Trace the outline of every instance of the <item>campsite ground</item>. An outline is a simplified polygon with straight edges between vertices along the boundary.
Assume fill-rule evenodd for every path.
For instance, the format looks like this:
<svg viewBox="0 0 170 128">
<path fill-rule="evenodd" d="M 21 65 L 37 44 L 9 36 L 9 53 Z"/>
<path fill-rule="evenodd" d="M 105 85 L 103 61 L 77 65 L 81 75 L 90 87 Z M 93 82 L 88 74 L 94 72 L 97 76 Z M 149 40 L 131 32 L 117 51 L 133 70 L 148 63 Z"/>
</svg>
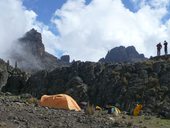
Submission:
<svg viewBox="0 0 170 128">
<path fill-rule="evenodd" d="M 154 116 L 141 116 L 135 117 L 126 115 L 122 115 L 124 116 L 116 117 L 118 121 L 119 120 L 126 121 L 133 124 L 132 128 L 134 127 L 135 128 L 169 128 L 170 126 L 170 120 L 169 120 L 158 118 Z"/>
<path fill-rule="evenodd" d="M 78 112 L 62 110 L 56 110 L 38 106 L 37 103 L 36 99 L 31 98 L 27 95 L 23 96 L 14 96 L 6 94 L 0 94 L 0 128 L 115 128 L 113 127 L 120 128 L 169 128 L 170 126 L 170 120 L 166 120 L 158 118 L 151 116 L 143 116 L 135 117 L 127 115 L 124 114 L 117 117 L 115 117 L 111 114 L 107 114 L 107 112 L 105 111 L 96 111 L 94 115 L 88 115 L 83 112 Z"/>
</svg>

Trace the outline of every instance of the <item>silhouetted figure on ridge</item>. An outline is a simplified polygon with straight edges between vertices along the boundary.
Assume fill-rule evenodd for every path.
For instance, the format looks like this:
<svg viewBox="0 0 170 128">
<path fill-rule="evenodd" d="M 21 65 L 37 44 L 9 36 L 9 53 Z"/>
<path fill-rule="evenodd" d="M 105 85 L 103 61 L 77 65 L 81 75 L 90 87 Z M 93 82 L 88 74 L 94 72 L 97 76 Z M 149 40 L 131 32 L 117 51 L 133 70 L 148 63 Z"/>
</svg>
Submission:
<svg viewBox="0 0 170 128">
<path fill-rule="evenodd" d="M 168 54 L 168 50 L 167 47 L 168 43 L 166 41 L 165 39 L 164 44 L 164 51 L 166 56 Z"/>
<path fill-rule="evenodd" d="M 157 56 L 160 56 L 161 52 L 162 45 L 160 44 L 162 43 L 159 43 L 155 46 L 157 46 Z"/>
</svg>

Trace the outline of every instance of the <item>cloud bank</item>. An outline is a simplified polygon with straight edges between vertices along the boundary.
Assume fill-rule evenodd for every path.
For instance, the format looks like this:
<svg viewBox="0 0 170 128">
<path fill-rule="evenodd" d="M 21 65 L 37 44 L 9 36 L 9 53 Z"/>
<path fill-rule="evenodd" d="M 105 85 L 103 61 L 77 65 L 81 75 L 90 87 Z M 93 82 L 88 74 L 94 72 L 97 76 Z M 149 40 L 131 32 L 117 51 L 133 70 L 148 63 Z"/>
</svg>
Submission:
<svg viewBox="0 0 170 128">
<path fill-rule="evenodd" d="M 168 14 L 167 6 L 168 8 L 170 1 L 168 0 L 144 0 L 140 1 L 136 0 L 130 0 L 133 2 L 134 6 L 138 6 L 138 10 L 134 13 L 125 7 L 122 1 L 118 0 L 93 0 L 90 4 L 86 5 L 84 0 L 68 0 L 61 9 L 56 11 L 52 20 L 60 34 L 59 38 L 59 42 L 61 45 L 62 50 L 71 55 L 73 59 L 87 60 L 96 61 L 100 58 L 105 56 L 108 50 L 114 47 L 122 45 L 126 46 L 133 45 L 136 47 L 139 52 L 144 53 L 148 57 L 156 55 L 156 44 L 161 41 L 167 40 L 169 43 L 170 39 L 168 35 L 169 35 L 170 25 L 169 27 L 170 21 L 168 20 L 164 23 L 162 22 L 163 18 Z"/>
<path fill-rule="evenodd" d="M 47 26 L 40 22 L 36 20 L 37 16 L 37 15 L 34 11 L 30 10 L 27 10 L 23 5 L 21 0 L 1 0 L 0 3 L 0 37 L 0 58 L 2 58 L 6 60 L 9 59 L 9 55 L 12 48 L 16 49 L 15 48 L 15 45 L 12 45 L 19 39 L 17 38 L 21 38 L 25 33 L 26 32 L 33 28 L 37 29 L 38 31 L 42 33 L 44 43 L 47 51 L 53 54 L 56 54 L 56 49 L 59 48 L 59 44 L 55 43 L 53 43 L 57 41 L 57 37 L 50 31 L 49 30 L 48 26 Z"/>
<path fill-rule="evenodd" d="M 1 34 L 0 42 L 0 58 L 8 59 L 8 52 L 13 44 L 18 38 L 22 37 L 24 33 L 34 27 L 37 30 L 42 33 L 43 41 L 45 45 L 46 51 L 58 56 L 61 56 L 61 51 L 71 56 L 71 59 L 87 61 L 98 61 L 102 57 L 104 57 L 109 50 L 117 46 L 123 45 L 125 46 L 134 45 L 139 52 L 144 54 L 148 57 L 156 55 L 156 44 L 161 41 L 162 43 L 165 39 L 170 43 L 170 21 L 167 17 L 169 13 L 170 0 L 130 0 L 133 4 L 134 7 L 137 7 L 137 11 L 135 12 L 130 11 L 123 3 L 124 0 L 92 0 L 92 2 L 87 5 L 85 0 L 69 0 L 63 5 L 61 9 L 57 9 L 50 21 L 55 25 L 56 32 L 57 30 L 59 35 L 55 35 L 52 31 L 51 32 L 48 26 L 37 20 L 37 14 L 32 10 L 26 10 L 28 9 L 22 5 L 22 0 L 0 0 L 0 36 Z"/>
</svg>

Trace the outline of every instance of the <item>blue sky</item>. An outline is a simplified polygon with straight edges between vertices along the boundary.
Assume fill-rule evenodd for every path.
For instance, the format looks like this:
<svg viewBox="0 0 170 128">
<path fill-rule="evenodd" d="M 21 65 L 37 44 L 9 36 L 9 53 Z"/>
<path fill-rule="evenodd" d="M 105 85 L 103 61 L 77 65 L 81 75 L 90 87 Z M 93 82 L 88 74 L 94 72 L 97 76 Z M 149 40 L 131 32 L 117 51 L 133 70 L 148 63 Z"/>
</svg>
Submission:
<svg viewBox="0 0 170 128">
<path fill-rule="evenodd" d="M 56 10 L 56 9 L 60 9 L 62 6 L 66 1 L 67 0 L 24 0 L 23 3 L 25 7 L 29 10 L 32 10 L 38 15 L 37 20 L 38 20 L 48 25 L 50 22 L 52 16 Z"/>
<path fill-rule="evenodd" d="M 45 24 L 49 25 L 51 23 L 50 21 L 52 16 L 56 10 L 61 8 L 62 6 L 67 0 L 24 0 L 23 3 L 26 8 L 30 10 L 32 10 L 38 15 L 37 20 L 38 20 L 44 23 Z M 92 1 L 90 0 L 86 0 L 86 4 L 88 4 Z"/>
<path fill-rule="evenodd" d="M 51 19 L 53 15 L 57 9 L 62 9 L 60 8 L 64 5 L 63 4 L 67 2 L 67 0 L 24 0 L 23 3 L 24 6 L 29 10 L 33 10 L 37 15 L 37 20 L 43 23 L 49 27 L 50 31 L 52 31 L 55 35 L 59 35 L 58 30 L 56 29 L 54 24 L 52 22 L 51 24 Z M 86 0 L 86 4 L 88 5 L 92 0 Z M 61 52 L 59 53 L 64 53 L 62 52 Z"/>
<path fill-rule="evenodd" d="M 50 30 L 56 34 L 58 34 L 58 32 L 51 22 L 51 19 L 54 13 L 57 9 L 62 9 L 60 8 L 64 5 L 63 4 L 67 2 L 67 0 L 24 0 L 23 3 L 24 6 L 29 10 L 33 10 L 37 15 L 37 20 L 45 24 L 46 25 L 48 25 Z M 133 0 L 122 0 L 123 3 L 126 8 L 133 12 L 137 12 L 139 8 L 131 1 Z M 168 13 L 162 20 L 162 22 L 166 22 L 166 20 L 170 18 L 170 13 Z M 86 4 L 88 4 L 93 0 L 86 0 Z M 168 6 L 169 11 L 170 10 L 170 6 Z M 147 0 L 149 1 L 151 0 Z"/>
<path fill-rule="evenodd" d="M 23 3 L 24 6 L 29 10 L 33 10 L 37 15 L 37 20 L 47 25 L 48 25 L 52 32 L 53 31 L 56 35 L 57 33 L 57 31 L 52 28 L 53 26 L 51 23 L 51 18 L 57 9 L 61 9 L 62 5 L 68 1 L 66 0 L 24 0 Z M 123 3 L 125 7 L 129 9 L 129 10 L 134 12 L 137 11 L 137 8 L 135 8 L 131 1 L 132 0 L 122 0 Z M 88 4 L 93 0 L 86 0 L 86 4 Z"/>
</svg>

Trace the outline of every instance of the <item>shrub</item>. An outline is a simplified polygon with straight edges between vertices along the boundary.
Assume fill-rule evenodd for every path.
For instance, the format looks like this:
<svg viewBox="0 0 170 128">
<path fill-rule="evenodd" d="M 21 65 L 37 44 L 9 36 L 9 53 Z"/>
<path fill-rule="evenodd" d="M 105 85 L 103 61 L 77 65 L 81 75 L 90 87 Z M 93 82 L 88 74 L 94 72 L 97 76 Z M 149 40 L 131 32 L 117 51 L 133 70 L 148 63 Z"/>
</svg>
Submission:
<svg viewBox="0 0 170 128">
<path fill-rule="evenodd" d="M 85 109 L 85 114 L 89 115 L 93 115 L 95 113 L 95 109 L 94 105 L 90 105 L 90 103 L 88 103 L 86 108 Z"/>
<path fill-rule="evenodd" d="M 36 104 L 37 105 L 38 104 L 38 100 L 35 98 L 32 97 L 30 98 L 25 101 L 29 104 Z"/>
<path fill-rule="evenodd" d="M 152 66 L 154 62 L 153 60 L 147 60 L 142 63 L 148 66 Z"/>
</svg>

